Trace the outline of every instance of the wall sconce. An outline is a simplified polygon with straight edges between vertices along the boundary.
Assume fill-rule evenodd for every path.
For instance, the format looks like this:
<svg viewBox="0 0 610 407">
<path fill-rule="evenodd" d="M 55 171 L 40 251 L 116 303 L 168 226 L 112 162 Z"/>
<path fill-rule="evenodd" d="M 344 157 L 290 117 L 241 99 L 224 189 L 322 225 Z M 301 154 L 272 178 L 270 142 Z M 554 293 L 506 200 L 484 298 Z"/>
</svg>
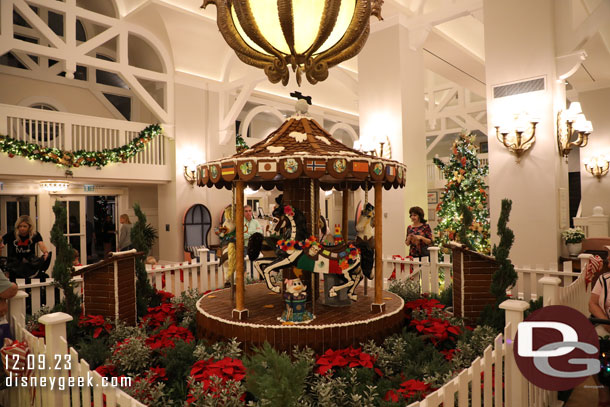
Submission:
<svg viewBox="0 0 610 407">
<path fill-rule="evenodd" d="M 568 110 L 558 112 L 557 121 L 557 139 L 560 156 L 566 157 L 566 163 L 570 152 L 573 147 L 586 147 L 589 135 L 593 130 L 591 122 L 587 120 L 582 112 L 580 102 L 572 102 Z M 573 142 L 574 136 L 576 138 Z"/>
<path fill-rule="evenodd" d="M 183 174 L 186 181 L 193 186 L 196 180 L 196 170 L 193 166 L 185 165 L 184 168 L 184 174 Z"/>
<path fill-rule="evenodd" d="M 598 156 L 584 161 L 584 165 L 587 172 L 594 176 L 598 178 L 598 181 L 601 181 L 601 177 L 608 174 L 610 166 L 610 156 Z"/>
<path fill-rule="evenodd" d="M 508 150 L 516 155 L 516 162 L 519 163 L 522 154 L 529 149 L 530 149 L 535 142 L 535 138 L 536 126 L 539 121 L 538 119 L 531 118 L 526 114 L 516 114 L 514 117 L 514 130 L 511 130 L 505 127 L 495 126 L 496 132 L 496 136 L 499 142 L 503 144 Z"/>
</svg>

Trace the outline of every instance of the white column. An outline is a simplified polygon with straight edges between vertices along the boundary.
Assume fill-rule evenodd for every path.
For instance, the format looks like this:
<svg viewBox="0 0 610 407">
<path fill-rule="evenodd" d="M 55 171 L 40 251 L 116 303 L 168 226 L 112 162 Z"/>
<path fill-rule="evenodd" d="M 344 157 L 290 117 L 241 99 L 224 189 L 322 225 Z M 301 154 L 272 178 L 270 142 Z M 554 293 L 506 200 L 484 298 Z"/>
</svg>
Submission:
<svg viewBox="0 0 610 407">
<path fill-rule="evenodd" d="M 542 277 L 539 281 L 543 286 L 543 306 L 557 305 L 558 295 L 558 290 L 561 280 L 557 277 Z"/>
<path fill-rule="evenodd" d="M 511 345 L 505 357 L 506 394 L 507 400 L 506 405 L 517 406 L 524 406 L 528 405 L 528 384 L 526 380 L 520 372 L 518 367 L 514 359 L 514 355 Z M 514 341 L 518 325 L 524 318 L 524 311 L 530 307 L 528 302 L 517 300 L 506 300 L 500 304 L 500 308 L 505 310 L 506 325 L 511 324 L 510 330 L 505 330 L 505 342 Z"/>
<path fill-rule="evenodd" d="M 25 328 L 26 303 L 26 299 L 29 295 L 25 291 L 19 290 L 16 295 L 9 300 L 9 321 L 11 329 L 13 336 L 16 340 L 22 340 L 22 334 L 17 329 L 17 324 L 24 328 Z"/>
<path fill-rule="evenodd" d="M 555 128 L 556 114 L 565 104 L 565 84 L 557 81 L 555 61 L 554 16 L 555 1 L 551 0 L 518 0 L 507 2 L 492 0 L 484 0 L 485 20 L 485 59 L 487 91 L 490 173 L 489 177 L 492 241 L 498 243 L 497 224 L 500 213 L 501 200 L 506 197 L 513 201 L 509 227 L 515 232 L 515 242 L 511 252 L 511 260 L 516 264 L 556 263 L 560 252 L 559 228 L 569 226 L 561 224 L 560 219 L 567 219 L 567 200 L 563 206 L 559 199 L 559 188 L 567 188 L 567 164 L 559 157 Z M 512 114 L 525 112 L 540 119 L 536 131 L 536 142 L 517 164 L 514 156 L 495 138 L 495 125 L 502 125 Z M 542 77 L 546 83 L 543 90 L 502 97 L 494 95 L 494 87 L 529 80 Z"/>
<path fill-rule="evenodd" d="M 70 360 L 63 356 L 68 354 L 66 323 L 73 320 L 72 316 L 66 313 L 56 312 L 58 313 L 46 314 L 39 318 L 37 321 L 45 326 L 46 365 L 48 366 L 57 362 L 58 355 L 62 355 L 61 362 L 68 361 L 74 364 L 78 362 Z M 56 387 L 51 393 L 50 399 L 55 401 L 51 404 L 55 406 L 60 406 L 69 404 L 69 390 L 67 386 L 64 390 L 60 390 Z M 57 378 L 62 376 L 67 377 L 66 372 L 59 370 L 49 370 L 47 373 L 48 377 L 53 377 Z"/>
<path fill-rule="evenodd" d="M 424 69 L 423 52 L 421 48 L 414 51 L 409 48 L 409 31 L 396 20 L 393 24 L 389 21 L 379 25 L 380 29 L 372 33 L 358 58 L 359 86 L 360 140 L 376 140 L 376 137 L 389 138 L 392 151 L 392 158 L 407 165 L 406 186 L 403 191 L 397 190 L 384 191 L 384 206 L 382 216 L 386 219 L 384 233 L 386 244 L 383 251 L 388 254 L 404 254 L 406 250 L 404 239 L 408 209 L 412 206 L 420 206 L 427 212 L 427 197 L 425 125 L 424 92 Z M 379 150 L 379 145 L 375 142 L 374 146 Z M 377 207 L 378 214 L 382 211 Z"/>
</svg>

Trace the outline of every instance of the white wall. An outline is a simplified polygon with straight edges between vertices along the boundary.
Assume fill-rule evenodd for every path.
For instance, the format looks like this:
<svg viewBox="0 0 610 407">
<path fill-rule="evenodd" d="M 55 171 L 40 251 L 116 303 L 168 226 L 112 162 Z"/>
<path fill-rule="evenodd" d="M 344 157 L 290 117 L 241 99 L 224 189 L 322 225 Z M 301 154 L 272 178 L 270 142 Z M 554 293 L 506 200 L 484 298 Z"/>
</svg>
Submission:
<svg viewBox="0 0 610 407">
<path fill-rule="evenodd" d="M 579 99 L 584 113 L 588 120 L 592 121 L 594 132 L 590 135 L 588 145 L 580 150 L 581 164 L 580 163 L 581 179 L 581 194 L 582 216 L 591 216 L 593 207 L 598 206 L 602 206 L 605 214 L 610 214 L 610 175 L 603 176 L 600 181 L 585 170 L 583 163 L 587 158 L 599 155 L 610 155 L 610 117 L 608 114 L 608 106 L 610 103 L 610 88 L 581 93 L 579 95 Z"/>
</svg>

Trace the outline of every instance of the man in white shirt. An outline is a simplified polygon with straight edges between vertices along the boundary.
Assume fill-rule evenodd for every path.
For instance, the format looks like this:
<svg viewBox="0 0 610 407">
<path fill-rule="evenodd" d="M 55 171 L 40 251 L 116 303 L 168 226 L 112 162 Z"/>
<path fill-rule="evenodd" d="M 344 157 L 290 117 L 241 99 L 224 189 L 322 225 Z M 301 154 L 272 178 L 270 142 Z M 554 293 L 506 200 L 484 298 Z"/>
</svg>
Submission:
<svg viewBox="0 0 610 407">
<path fill-rule="evenodd" d="M 262 228 L 256 219 L 253 218 L 253 213 L 251 205 L 244 205 L 244 246 L 247 248 L 250 236 L 256 233 L 262 233 Z"/>
</svg>

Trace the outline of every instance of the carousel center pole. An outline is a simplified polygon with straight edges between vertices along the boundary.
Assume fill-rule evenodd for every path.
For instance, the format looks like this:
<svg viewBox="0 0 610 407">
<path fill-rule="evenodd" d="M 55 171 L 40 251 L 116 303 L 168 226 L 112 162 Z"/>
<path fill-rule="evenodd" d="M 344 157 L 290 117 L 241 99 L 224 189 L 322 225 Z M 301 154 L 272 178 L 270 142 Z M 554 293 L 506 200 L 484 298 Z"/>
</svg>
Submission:
<svg viewBox="0 0 610 407">
<path fill-rule="evenodd" d="M 348 241 L 348 217 L 349 195 L 349 189 L 346 187 L 342 192 L 342 231 L 343 241 L 346 242 Z"/>
<path fill-rule="evenodd" d="M 236 264 L 235 277 L 236 295 L 235 308 L 232 313 L 233 318 L 241 320 L 248 318 L 248 311 L 244 305 L 245 284 L 244 279 L 244 181 L 235 181 L 236 195 L 235 219 L 236 233 Z"/>
<path fill-rule="evenodd" d="M 370 310 L 374 313 L 383 313 L 385 310 L 385 303 L 383 303 L 382 293 L 383 283 L 383 261 L 382 257 L 383 253 L 382 248 L 382 223 L 383 213 L 382 198 L 383 182 L 378 182 L 374 183 L 375 197 L 375 261 L 374 300 Z"/>
</svg>

